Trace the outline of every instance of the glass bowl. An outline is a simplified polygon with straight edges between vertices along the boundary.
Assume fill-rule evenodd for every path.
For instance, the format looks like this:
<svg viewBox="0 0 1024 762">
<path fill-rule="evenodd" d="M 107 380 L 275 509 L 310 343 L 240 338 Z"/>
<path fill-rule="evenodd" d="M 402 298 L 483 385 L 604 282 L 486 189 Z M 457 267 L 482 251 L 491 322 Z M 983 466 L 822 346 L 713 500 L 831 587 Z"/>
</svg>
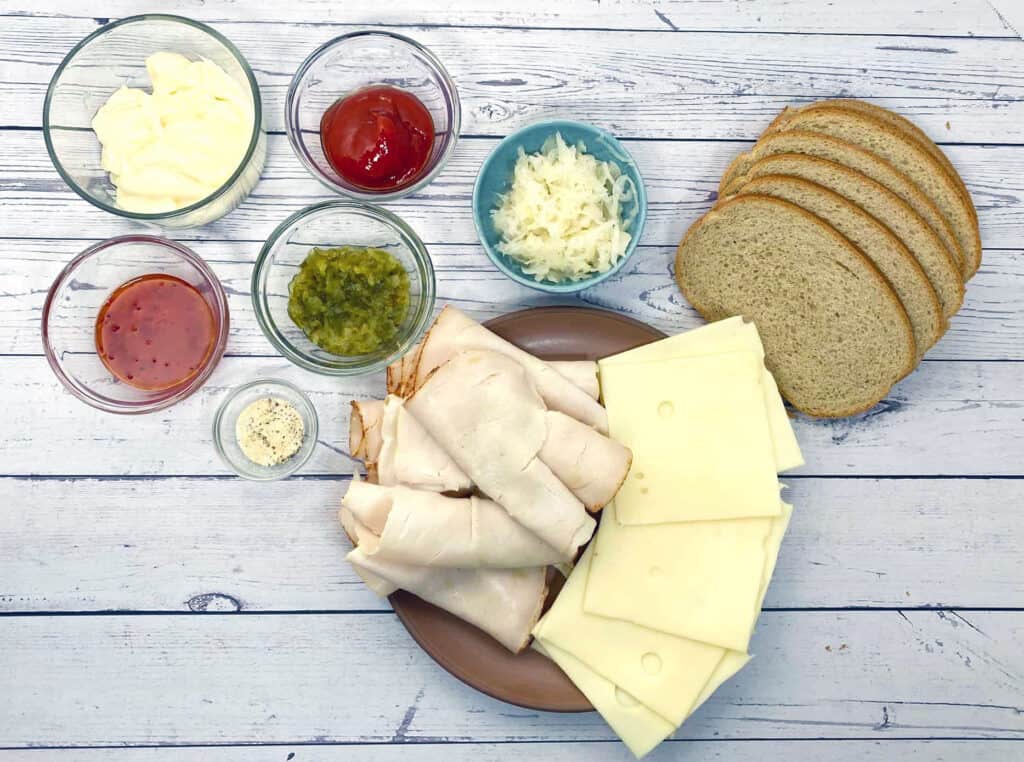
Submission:
<svg viewBox="0 0 1024 762">
<path fill-rule="evenodd" d="M 442 170 L 455 148 L 461 124 L 461 109 L 456 87 L 444 67 L 432 52 L 408 37 L 384 31 L 359 31 L 337 37 L 314 51 L 299 68 L 293 78 L 286 97 L 286 130 L 294 152 L 310 172 L 328 188 L 356 199 L 378 201 L 400 198 L 424 187 Z M 325 111 L 344 95 L 370 85 L 391 85 L 415 95 L 430 112 L 435 128 L 435 139 L 430 158 L 418 176 L 408 184 L 395 190 L 376 192 L 355 186 L 343 179 L 330 165 L 325 157 L 320 138 L 320 121 Z"/>
<path fill-rule="evenodd" d="M 413 230 L 397 216 L 383 209 L 358 201 L 332 201 L 308 207 L 294 214 L 277 227 L 261 250 L 253 270 L 251 289 L 257 321 L 271 344 L 288 359 L 299 367 L 326 375 L 343 376 L 359 375 L 381 370 L 402 356 L 420 340 L 432 315 L 435 297 L 435 278 L 432 263 L 425 247 Z M 371 354 L 348 356 L 332 354 L 313 343 L 288 315 L 289 286 L 312 247 L 350 246 L 382 249 L 396 258 L 406 270 L 410 283 L 410 302 L 408 312 L 394 340 Z"/>
<path fill-rule="evenodd" d="M 102 241 L 79 254 L 61 271 L 48 292 L 43 308 L 42 333 L 45 355 L 56 376 L 74 396 L 98 409 L 113 413 L 138 414 L 163 409 L 189 396 L 209 378 L 225 350 L 229 325 L 228 303 L 220 282 L 204 261 L 189 249 L 173 241 L 148 235 L 127 235 Z M 147 391 L 132 387 L 116 379 L 97 355 L 95 334 L 96 320 L 101 308 L 114 290 L 129 280 L 156 272 L 175 276 L 194 286 L 204 297 L 213 314 L 215 334 L 213 349 L 198 373 L 179 385 L 158 391 Z"/>
<path fill-rule="evenodd" d="M 76 45 L 63 60 L 49 84 L 43 109 L 43 129 L 47 149 L 55 168 L 72 190 L 96 207 L 117 216 L 170 229 L 180 229 L 201 226 L 219 218 L 236 208 L 256 185 L 266 159 L 266 138 L 263 128 L 261 98 L 254 75 L 242 54 L 223 36 L 204 24 L 174 15 L 151 14 L 129 17 L 103 26 Z M 219 66 L 251 94 L 255 116 L 253 129 L 243 161 L 225 184 L 201 201 L 177 210 L 152 214 L 130 212 L 116 207 L 115 189 L 101 163 L 101 146 L 91 126 L 94 115 L 121 85 L 151 90 L 145 60 L 151 54 L 163 51 L 176 52 L 194 60 L 206 58 Z"/>
<path fill-rule="evenodd" d="M 310 399 L 301 389 L 283 380 L 261 378 L 242 385 L 231 391 L 219 407 L 213 423 L 213 439 L 217 452 L 226 465 L 243 478 L 258 481 L 268 481 L 284 478 L 297 471 L 308 460 L 315 448 L 318 436 L 318 417 Z M 240 414 L 251 402 L 267 397 L 282 399 L 294 406 L 301 416 L 304 427 L 303 441 L 298 451 L 287 460 L 274 466 L 264 466 L 251 461 L 243 452 L 237 440 L 236 425 Z"/>
</svg>

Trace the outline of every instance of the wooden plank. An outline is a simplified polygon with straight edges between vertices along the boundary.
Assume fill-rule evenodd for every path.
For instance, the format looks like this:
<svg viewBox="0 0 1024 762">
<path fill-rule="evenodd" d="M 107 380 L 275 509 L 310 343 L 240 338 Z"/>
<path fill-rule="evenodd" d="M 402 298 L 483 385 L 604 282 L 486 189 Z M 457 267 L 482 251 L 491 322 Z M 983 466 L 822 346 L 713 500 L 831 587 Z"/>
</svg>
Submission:
<svg viewBox="0 0 1024 762">
<path fill-rule="evenodd" d="M 394 616 L 381 614 L 322 615 L 297 615 L 15 617 L 5 619 L 0 634 L 0 668 L 8 688 L 0 696 L 0 746 L 193 743 L 197 744 L 321 742 L 571 741 L 612 738 L 598 716 L 543 713 L 513 707 L 482 696 L 446 675 L 415 645 Z M 1024 637 L 1024 612 L 886 612 L 770 612 L 763 615 L 751 647 L 757 658 L 686 723 L 679 736 L 687 739 L 800 738 L 872 739 L 938 737 L 1024 739 L 1024 714 L 1020 705 L 1024 655 L 1016 644 Z"/>
<path fill-rule="evenodd" d="M 431 743 L 350 745 L 314 744 L 265 747 L 139 748 L 73 749 L 61 752 L 48 749 L 0 750 L 0 762 L 39 762 L 43 760 L 90 762 L 281 762 L 285 760 L 324 762 L 435 762 L 439 759 L 452 762 L 578 762 L 583 754 L 589 762 L 622 762 L 629 758 L 621 744 L 610 741 L 588 743 L 584 746 L 540 742 L 435 744 Z M 831 762 L 890 762 L 894 759 L 934 762 L 961 762 L 967 758 L 990 762 L 1018 762 L 1024 746 L 1019 740 L 920 740 L 888 739 L 872 741 L 761 741 L 755 742 L 669 740 L 646 758 L 647 762 L 666 762 L 682 758 L 707 762 L 762 762 L 766 759 L 827 759 Z"/>
<path fill-rule="evenodd" d="M 246 21 L 363 25 L 398 24 L 470 26 L 596 28 L 651 30 L 715 30 L 836 33 L 838 28 L 849 34 L 893 33 L 898 34 L 973 36 L 1005 36 L 1015 34 L 989 3 L 979 0 L 962 0 L 954 4 L 938 0 L 916 0 L 894 3 L 883 0 L 865 0 L 854 15 L 840 4 L 825 4 L 811 0 L 789 0 L 767 4 L 737 3 L 720 0 L 696 2 L 689 0 L 621 0 L 607 5 L 582 0 L 564 0 L 556 5 L 540 0 L 525 0 L 500 7 L 485 0 L 461 0 L 425 5 L 399 1 L 372 7 L 320 0 L 281 4 L 225 3 L 209 4 L 199 0 L 176 0 L 173 12 L 209 22 Z M 27 3 L 23 0 L 7 3 L 7 14 L 34 16 L 85 17 L 85 10 L 57 0 Z M 101 9 L 115 18 L 153 11 L 143 0 L 105 0 Z"/>
<path fill-rule="evenodd" d="M 429 247 L 437 275 L 437 302 L 454 304 L 482 319 L 530 307 L 553 303 L 600 307 L 627 314 L 670 333 L 691 329 L 705 322 L 683 299 L 670 274 L 676 247 L 641 245 L 626 271 L 574 297 L 552 298 L 515 283 L 494 268 L 478 246 L 433 244 Z M 1024 253 L 1020 250 L 986 250 L 982 268 L 969 285 L 964 306 L 954 318 L 946 335 L 928 354 L 929 359 L 1024 360 Z M 0 260 L 0 354 L 32 354 L 41 352 L 40 323 L 47 287 L 62 267 L 91 241 L 56 239 L 9 239 L 3 242 L 4 255 Z M 190 245 L 213 266 L 227 292 L 232 318 L 229 350 L 234 354 L 267 354 L 272 352 L 253 315 L 250 287 L 254 243 L 235 241 L 199 241 Z M 81 315 L 83 351 L 90 350 L 92 338 L 89 328 L 94 314 Z"/>
<path fill-rule="evenodd" d="M 340 380 L 303 372 L 279 358 L 225 357 L 205 387 L 176 407 L 143 417 L 114 416 L 96 411 L 63 392 L 42 358 L 9 356 L 0 359 L 0 375 L 5 381 L 6 431 L 12 432 L 0 440 L 0 475 L 56 474 L 61 475 L 199 475 L 228 473 L 213 451 L 210 427 L 217 406 L 231 387 L 253 378 L 267 375 L 292 380 L 309 392 L 320 414 L 320 444 L 302 473 L 341 475 L 350 473 L 350 463 L 344 453 L 349 400 L 383 394 L 383 378 L 377 376 Z M 1019 434 L 1024 403 L 1024 363 L 946 362 L 927 362 L 895 388 L 888 398 L 870 412 L 846 419 L 822 420 L 797 417 L 795 426 L 808 463 L 799 473 L 806 475 L 1021 475 L 1023 440 Z"/>
<path fill-rule="evenodd" d="M 98 239 L 146 228 L 97 210 L 68 190 L 49 162 L 40 131 L 0 131 L 0 154 L 9 157 L 0 169 L 0 203 L 6 212 L 0 234 L 9 238 L 64 237 Z M 736 155 L 747 148 L 747 143 L 718 142 L 630 141 L 626 144 L 643 174 L 649 201 L 647 224 L 641 240 L 646 245 L 676 246 L 690 224 L 714 202 L 721 173 Z M 225 218 L 199 229 L 173 232 L 175 239 L 264 241 L 287 216 L 315 202 L 338 198 L 313 179 L 295 158 L 285 137 L 278 135 L 268 139 L 268 162 L 261 182 L 246 202 Z M 978 208 L 984 246 L 991 248 L 1019 249 L 1024 235 L 1024 147 L 951 146 L 947 153 L 960 170 Z M 415 195 L 387 204 L 389 208 L 408 222 L 427 243 L 476 244 L 478 239 L 471 215 L 471 192 L 482 162 L 498 141 L 494 139 L 466 139 L 459 144 L 449 165 L 434 182 Z M 247 245 L 245 261 L 253 260 L 259 245 Z M 39 220 L 46 220 L 45 229 L 40 230 Z"/>
<path fill-rule="evenodd" d="M 346 485 L 340 480 L 295 480 L 266 484 L 220 479 L 93 480 L 89 479 L 35 480 L 0 478 L 0 505 L 6 506 L 0 532 L 0 612 L 243 610 L 247 612 L 297 610 L 387 610 L 390 606 L 367 591 L 342 558 L 349 548 L 334 515 Z M 1019 541 L 1019 507 L 1024 501 L 1024 480 L 898 480 L 792 479 L 786 497 L 796 508 L 766 605 L 771 608 L 853 607 L 1024 607 L 1020 570 L 1024 565 L 1024 549 Z M 943 569 L 970 570 L 962 574 L 940 574 Z"/>
<path fill-rule="evenodd" d="M 463 133 L 501 136 L 524 124 L 555 115 L 591 120 L 627 137 L 753 139 L 785 104 L 837 96 L 870 98 L 906 112 L 940 141 L 1024 143 L 1024 72 L 1019 39 L 946 38 L 932 41 L 909 37 L 845 36 L 839 45 L 833 36 L 692 32 L 683 39 L 675 33 L 560 29 L 418 28 L 407 30 L 439 56 L 457 84 L 463 106 Z M 0 96 L 6 104 L 0 125 L 39 126 L 46 85 L 66 52 L 97 25 L 92 19 L 6 18 L 0 36 L 7 60 L 0 72 Z M 350 27 L 240 22 L 218 25 L 248 58 L 260 83 L 268 130 L 284 130 L 285 95 L 294 72 L 313 49 Z"/>
</svg>

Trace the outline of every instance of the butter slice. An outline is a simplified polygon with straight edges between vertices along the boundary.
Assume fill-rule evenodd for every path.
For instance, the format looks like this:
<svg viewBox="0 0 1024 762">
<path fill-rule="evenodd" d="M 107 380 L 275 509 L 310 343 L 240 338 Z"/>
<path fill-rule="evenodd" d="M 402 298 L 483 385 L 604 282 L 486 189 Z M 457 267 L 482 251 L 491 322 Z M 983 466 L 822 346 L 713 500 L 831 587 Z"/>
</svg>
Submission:
<svg viewBox="0 0 1024 762">
<path fill-rule="evenodd" d="M 706 325 L 699 328 L 600 360 L 600 369 L 622 364 L 659 361 L 727 352 L 742 351 L 753 351 L 763 365 L 764 352 L 755 324 L 737 316 Z M 762 369 L 762 388 L 765 398 L 765 405 L 773 441 L 777 473 L 803 465 L 804 461 L 774 378 L 767 369 Z"/>
<path fill-rule="evenodd" d="M 597 536 L 584 598 L 584 611 L 737 651 L 746 651 L 781 541 L 792 509 L 780 501 L 781 517 L 695 522 L 649 526 L 622 526 L 616 519 L 617 503 L 607 507 Z"/>
<path fill-rule="evenodd" d="M 533 648 L 552 659 L 586 697 L 628 748 L 639 760 L 675 731 L 676 726 L 647 707 L 630 694 L 595 672 L 570 654 L 540 638 L 534 641 Z"/>
<path fill-rule="evenodd" d="M 628 622 L 585 613 L 583 606 L 595 543 L 591 543 L 569 577 L 555 602 L 533 630 L 534 636 L 568 653 L 666 719 L 679 726 L 694 707 L 696 700 L 722 660 L 725 652 L 720 647 L 663 633 Z"/>
<path fill-rule="evenodd" d="M 777 516 L 780 511 L 779 491 L 774 452 L 762 387 L 762 367 L 755 352 L 743 351 L 644 363 L 612 365 L 602 370 L 602 385 L 608 412 L 610 435 L 633 451 L 633 465 L 616 498 L 616 512 L 621 523 L 631 525 Z"/>
</svg>

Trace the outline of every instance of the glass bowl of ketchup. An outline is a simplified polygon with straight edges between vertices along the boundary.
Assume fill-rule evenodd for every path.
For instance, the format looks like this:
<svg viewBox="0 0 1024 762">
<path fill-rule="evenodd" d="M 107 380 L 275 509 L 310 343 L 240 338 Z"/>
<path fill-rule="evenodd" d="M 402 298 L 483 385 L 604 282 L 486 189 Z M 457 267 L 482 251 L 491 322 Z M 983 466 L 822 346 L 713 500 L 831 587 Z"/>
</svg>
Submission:
<svg viewBox="0 0 1024 762">
<path fill-rule="evenodd" d="M 168 239 L 146 235 L 127 235 L 100 242 L 80 253 L 61 271 L 48 292 L 43 311 L 42 335 L 46 357 L 57 377 L 72 394 L 93 407 L 112 413 L 139 414 L 166 408 L 190 395 L 206 381 L 224 353 L 229 323 L 227 299 L 220 282 L 204 261 L 189 249 Z"/>
<path fill-rule="evenodd" d="M 412 39 L 391 32 L 361 31 L 337 37 L 313 52 L 299 68 L 292 81 L 286 98 L 286 129 L 293 150 L 308 170 L 328 188 L 356 199 L 380 201 L 402 197 L 424 187 L 442 170 L 455 148 L 460 127 L 460 103 L 454 83 L 435 55 Z"/>
</svg>

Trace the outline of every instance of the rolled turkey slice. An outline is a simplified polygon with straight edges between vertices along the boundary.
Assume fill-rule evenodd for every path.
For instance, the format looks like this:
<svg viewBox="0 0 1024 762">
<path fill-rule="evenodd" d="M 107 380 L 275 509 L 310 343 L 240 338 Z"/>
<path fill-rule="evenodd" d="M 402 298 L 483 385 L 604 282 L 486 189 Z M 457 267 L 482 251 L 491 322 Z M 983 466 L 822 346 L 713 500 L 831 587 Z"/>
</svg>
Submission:
<svg viewBox="0 0 1024 762">
<path fill-rule="evenodd" d="M 521 651 L 529 644 L 531 631 L 539 618 L 547 593 L 546 568 L 538 567 L 523 569 L 467 569 L 441 568 L 403 564 L 366 555 L 361 548 L 355 548 L 346 557 L 358 573 L 371 575 L 445 610 L 486 632 L 515 654 Z"/>
<path fill-rule="evenodd" d="M 416 345 L 398 360 L 389 365 L 386 371 L 386 385 L 387 393 L 395 395 L 404 399 L 412 394 L 416 366 L 423 343 Z"/>
<path fill-rule="evenodd" d="M 483 493 L 506 509 L 512 518 L 564 555 L 572 556 L 592 535 L 595 524 L 582 503 L 539 457 L 547 437 L 547 410 L 524 367 L 514 359 L 494 351 L 463 351 L 435 370 L 430 377 L 404 405 Z"/>
<path fill-rule="evenodd" d="M 563 361 L 547 360 L 547 364 L 594 400 L 599 400 L 600 392 L 597 361 L 588 360 L 567 360 Z M 404 398 L 410 396 L 414 391 L 414 373 L 421 345 L 417 346 L 387 368 L 387 393 Z"/>
<path fill-rule="evenodd" d="M 418 421 L 405 409 L 403 399 L 390 394 L 385 402 L 381 425 L 381 445 L 376 462 L 378 483 L 387 486 L 402 484 L 410 487 L 437 492 L 468 493 L 474 488 L 472 481 Z"/>
<path fill-rule="evenodd" d="M 613 499 L 628 474 L 632 461 L 632 453 L 630 449 L 569 416 L 555 411 L 547 411 L 545 418 L 548 432 L 538 456 L 584 505 L 589 512 L 597 512 Z"/>
<path fill-rule="evenodd" d="M 384 401 L 377 400 L 351 401 L 349 432 L 349 451 L 352 457 L 367 461 L 376 461 L 376 454 L 371 457 L 371 453 L 379 453 L 382 445 L 381 434 L 381 426 L 383 418 L 385 405 Z"/>
<path fill-rule="evenodd" d="M 571 361 L 562 361 L 548 360 L 546 363 L 593 399 L 598 400 L 600 396 L 600 391 L 598 373 L 598 365 L 596 361 L 585 360 Z"/>
<path fill-rule="evenodd" d="M 503 355 L 519 363 L 525 369 L 547 407 L 564 413 L 604 433 L 608 430 L 606 410 L 590 394 L 575 384 L 548 363 L 504 340 L 457 309 L 449 305 L 443 309 L 426 335 L 416 355 L 412 381 L 413 393 L 421 387 L 432 373 L 459 352 L 469 350 L 489 350 Z"/>
<path fill-rule="evenodd" d="M 462 494 L 472 492 L 473 482 L 405 407 L 402 400 L 392 395 L 383 403 L 373 401 L 354 403 L 349 445 L 355 452 L 357 440 L 369 441 L 363 456 L 378 483 L 385 486 L 402 485 L 424 490 Z M 546 411 L 547 434 L 538 456 L 585 506 L 591 513 L 599 510 L 613 498 L 629 471 L 632 457 L 629 449 L 570 417 L 555 411 Z M 365 417 L 372 415 L 378 422 L 377 429 L 364 434 Z M 383 404 L 383 414 L 378 414 L 376 408 Z M 363 410 L 365 415 L 357 417 L 357 410 Z"/>
<path fill-rule="evenodd" d="M 382 486 L 361 482 L 351 482 L 341 506 L 376 536 L 375 542 L 359 545 L 366 555 L 400 563 L 438 567 L 520 568 L 562 563 L 572 559 L 568 555 L 561 554 L 512 519 L 502 507 L 490 500 L 477 497 L 456 498 L 401 486 Z"/>
<path fill-rule="evenodd" d="M 387 486 L 401 484 L 414 488 L 438 492 L 469 493 L 473 487 L 472 482 L 413 416 L 405 410 L 403 399 L 390 394 L 385 401 L 372 400 L 352 402 L 349 435 L 350 452 L 364 460 L 375 482 Z"/>
<path fill-rule="evenodd" d="M 378 542 L 377 538 L 369 528 L 364 525 L 349 511 L 343 507 L 339 510 L 339 518 L 344 530 L 353 546 L 365 548 L 369 552 L 376 548 Z M 372 592 L 382 598 L 394 593 L 398 588 L 392 584 L 368 571 L 354 566 L 354 570 Z"/>
</svg>

